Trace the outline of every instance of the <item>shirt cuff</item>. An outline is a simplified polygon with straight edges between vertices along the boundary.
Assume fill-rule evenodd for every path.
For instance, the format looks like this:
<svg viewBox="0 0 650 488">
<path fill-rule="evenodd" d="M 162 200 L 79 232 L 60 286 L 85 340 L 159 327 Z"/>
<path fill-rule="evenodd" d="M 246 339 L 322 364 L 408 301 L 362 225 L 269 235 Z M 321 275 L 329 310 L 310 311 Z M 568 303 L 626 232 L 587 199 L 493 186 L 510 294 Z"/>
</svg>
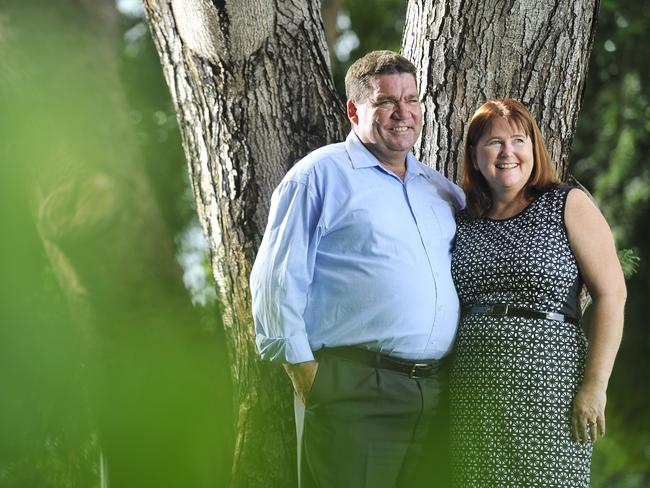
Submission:
<svg viewBox="0 0 650 488">
<path fill-rule="evenodd" d="M 258 333 L 256 336 L 256 342 L 258 350 L 263 360 L 277 362 L 282 362 L 294 364 L 314 360 L 314 356 L 310 346 L 306 335 L 297 335 L 285 338 L 271 338 Z"/>
</svg>

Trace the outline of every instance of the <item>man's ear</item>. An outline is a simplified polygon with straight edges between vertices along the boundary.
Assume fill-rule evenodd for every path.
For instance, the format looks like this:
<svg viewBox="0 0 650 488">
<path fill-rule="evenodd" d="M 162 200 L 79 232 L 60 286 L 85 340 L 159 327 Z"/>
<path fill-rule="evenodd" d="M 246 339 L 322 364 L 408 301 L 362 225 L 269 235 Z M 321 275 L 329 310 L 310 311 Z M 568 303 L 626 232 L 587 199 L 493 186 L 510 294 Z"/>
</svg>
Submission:
<svg viewBox="0 0 650 488">
<path fill-rule="evenodd" d="M 347 110 L 347 114 L 349 119 L 354 125 L 358 125 L 358 110 L 357 106 L 355 102 L 349 99 L 348 99 L 346 104 Z"/>
</svg>

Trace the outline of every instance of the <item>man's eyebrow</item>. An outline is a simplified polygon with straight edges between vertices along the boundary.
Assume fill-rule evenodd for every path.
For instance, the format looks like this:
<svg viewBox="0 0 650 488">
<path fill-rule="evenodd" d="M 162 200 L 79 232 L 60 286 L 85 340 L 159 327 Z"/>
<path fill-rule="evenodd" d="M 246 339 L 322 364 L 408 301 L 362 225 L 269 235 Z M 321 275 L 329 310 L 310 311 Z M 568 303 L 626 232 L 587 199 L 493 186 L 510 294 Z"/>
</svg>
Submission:
<svg viewBox="0 0 650 488">
<path fill-rule="evenodd" d="M 388 95 L 379 95 L 375 100 L 375 102 L 392 101 L 396 101 L 397 99 L 396 97 Z"/>
<path fill-rule="evenodd" d="M 387 95 L 379 95 L 374 101 L 374 103 L 382 103 L 388 101 L 395 103 L 398 101 L 398 98 L 393 96 Z M 412 95 L 405 95 L 403 98 L 408 101 L 413 100 L 420 100 L 419 95 L 415 94 L 410 94 Z"/>
</svg>

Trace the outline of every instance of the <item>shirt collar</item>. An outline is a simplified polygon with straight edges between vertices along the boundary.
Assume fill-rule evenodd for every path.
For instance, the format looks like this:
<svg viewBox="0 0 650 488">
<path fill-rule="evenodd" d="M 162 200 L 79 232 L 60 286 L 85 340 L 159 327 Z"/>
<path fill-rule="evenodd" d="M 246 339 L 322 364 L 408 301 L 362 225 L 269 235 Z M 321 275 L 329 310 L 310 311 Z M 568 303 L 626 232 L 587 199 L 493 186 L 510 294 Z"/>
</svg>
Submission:
<svg viewBox="0 0 650 488">
<path fill-rule="evenodd" d="M 380 163 L 377 159 L 362 143 L 354 131 L 351 130 L 346 140 L 346 150 L 350 156 L 352 167 L 356 169 L 371 167 L 376 166 L 382 167 Z M 411 152 L 407 153 L 407 168 L 405 181 L 411 176 L 424 175 L 424 171 Z"/>
<path fill-rule="evenodd" d="M 350 156 L 352 167 L 356 169 L 371 167 L 376 166 L 380 166 L 379 162 L 362 143 L 354 131 L 351 130 L 346 140 L 346 150 Z"/>
</svg>

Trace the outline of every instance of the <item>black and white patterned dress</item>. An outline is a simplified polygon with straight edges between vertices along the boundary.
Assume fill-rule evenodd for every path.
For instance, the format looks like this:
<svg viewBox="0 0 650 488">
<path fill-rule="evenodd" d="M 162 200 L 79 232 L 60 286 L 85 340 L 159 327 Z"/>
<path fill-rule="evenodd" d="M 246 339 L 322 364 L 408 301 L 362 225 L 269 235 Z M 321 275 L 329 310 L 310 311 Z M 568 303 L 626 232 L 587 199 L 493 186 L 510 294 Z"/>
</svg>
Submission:
<svg viewBox="0 0 650 488">
<path fill-rule="evenodd" d="M 574 442 L 571 437 L 570 418 L 572 401 L 582 380 L 587 346 L 586 338 L 581 328 L 568 322 L 514 317 L 496 317 L 476 314 L 462 316 L 450 376 L 452 463 L 455 486 L 465 488 L 588 487 L 592 446 Z M 462 306 L 501 303 L 579 317 L 578 294 L 581 282 L 575 258 L 570 248 L 564 222 L 564 209 L 569 187 L 563 186 L 544 193 L 516 216 L 503 220 L 459 218 L 456 243 L 452 263 L 453 276 Z"/>
</svg>

